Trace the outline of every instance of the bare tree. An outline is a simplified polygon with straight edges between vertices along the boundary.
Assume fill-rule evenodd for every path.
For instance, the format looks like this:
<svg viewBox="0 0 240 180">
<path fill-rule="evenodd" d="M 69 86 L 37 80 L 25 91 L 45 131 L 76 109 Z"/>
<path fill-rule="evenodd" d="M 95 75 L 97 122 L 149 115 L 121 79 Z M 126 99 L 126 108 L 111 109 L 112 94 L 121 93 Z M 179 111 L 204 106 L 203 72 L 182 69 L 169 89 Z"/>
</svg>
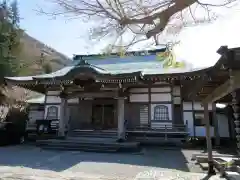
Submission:
<svg viewBox="0 0 240 180">
<path fill-rule="evenodd" d="M 79 18 L 86 21 L 91 21 L 95 22 L 90 32 L 91 38 L 96 39 L 112 37 L 115 37 L 112 43 L 117 46 L 124 43 L 126 48 L 136 43 L 150 39 L 152 39 L 157 44 L 159 44 L 158 37 L 165 30 L 171 33 L 177 33 L 183 26 L 187 25 L 190 19 L 190 24 L 195 24 L 205 22 L 210 22 L 211 20 L 216 18 L 216 16 L 210 12 L 211 7 L 217 7 L 230 5 L 239 0 L 208 0 L 212 3 L 206 3 L 199 0 L 46 0 L 55 4 L 55 11 L 47 14 L 57 16 L 63 15 L 69 18 Z M 200 18 L 195 16 L 195 12 L 198 7 L 201 7 L 205 12 L 206 16 Z M 122 41 L 128 39 L 127 43 Z M 213 1 L 218 1 L 215 5 Z M 43 9 L 40 11 L 46 13 Z M 127 34 L 127 37 L 123 37 Z"/>
</svg>

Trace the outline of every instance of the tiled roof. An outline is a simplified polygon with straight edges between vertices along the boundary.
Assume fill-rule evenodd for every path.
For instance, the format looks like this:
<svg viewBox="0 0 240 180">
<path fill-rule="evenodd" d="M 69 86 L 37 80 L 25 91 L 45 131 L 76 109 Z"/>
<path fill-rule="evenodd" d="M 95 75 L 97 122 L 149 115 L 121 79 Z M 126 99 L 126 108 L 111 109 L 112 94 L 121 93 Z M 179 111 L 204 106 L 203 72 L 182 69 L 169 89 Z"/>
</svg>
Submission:
<svg viewBox="0 0 240 180">
<path fill-rule="evenodd" d="M 147 55 L 143 56 L 131 56 L 118 58 L 116 57 L 93 59 L 95 60 L 87 60 L 87 63 L 89 63 L 88 68 L 90 68 L 96 72 L 102 74 L 121 74 L 138 72 L 142 72 L 143 75 L 155 75 L 181 73 L 191 72 L 203 69 L 205 69 L 206 68 L 197 69 L 193 69 L 191 65 L 192 64 L 186 64 L 185 67 L 181 68 L 163 68 L 163 61 L 161 61 L 157 60 L 157 56 L 155 55 Z M 79 61 L 75 60 L 72 65 L 67 66 L 53 73 L 34 76 L 20 77 L 6 77 L 6 79 L 14 80 L 19 81 L 25 81 L 32 80 L 35 78 L 49 78 L 60 77 L 66 75 L 73 70 L 75 70 L 79 67 L 83 68 L 86 66 L 84 65 L 80 65 Z M 83 69 L 79 69 L 80 72 Z M 180 61 L 182 60 L 177 60 Z"/>
</svg>

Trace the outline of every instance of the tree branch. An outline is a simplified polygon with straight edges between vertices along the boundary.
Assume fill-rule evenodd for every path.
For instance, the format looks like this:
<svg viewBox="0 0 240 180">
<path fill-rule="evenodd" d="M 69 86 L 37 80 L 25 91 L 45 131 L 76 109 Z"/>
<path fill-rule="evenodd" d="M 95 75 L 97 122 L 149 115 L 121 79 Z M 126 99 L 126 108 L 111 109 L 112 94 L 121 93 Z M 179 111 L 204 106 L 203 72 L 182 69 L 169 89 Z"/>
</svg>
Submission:
<svg viewBox="0 0 240 180">
<path fill-rule="evenodd" d="M 51 12 L 52 15 L 59 15 L 70 14 L 82 18 L 87 17 L 87 21 L 92 20 L 99 24 L 95 29 L 96 35 L 100 37 L 105 37 L 112 34 L 118 34 L 125 28 L 129 29 L 132 33 L 137 35 L 142 34 L 147 38 L 155 37 L 155 42 L 157 36 L 168 26 L 170 21 L 175 18 L 177 13 L 182 13 L 186 9 L 189 11 L 191 16 L 195 23 L 200 21 L 194 17 L 191 9 L 191 5 L 195 3 L 201 5 L 208 12 L 208 16 L 210 20 L 209 10 L 206 8 L 209 6 L 217 7 L 221 6 L 225 6 L 238 0 L 228 0 L 225 2 L 220 4 L 204 3 L 199 0 L 150 0 L 152 1 L 142 0 L 49 0 L 51 1 L 60 8 L 54 13 Z M 132 26 L 138 26 L 138 31 L 140 28 L 140 32 L 133 30 Z M 102 24 L 98 23 L 102 21 Z M 143 29 L 140 27 L 144 27 Z"/>
</svg>

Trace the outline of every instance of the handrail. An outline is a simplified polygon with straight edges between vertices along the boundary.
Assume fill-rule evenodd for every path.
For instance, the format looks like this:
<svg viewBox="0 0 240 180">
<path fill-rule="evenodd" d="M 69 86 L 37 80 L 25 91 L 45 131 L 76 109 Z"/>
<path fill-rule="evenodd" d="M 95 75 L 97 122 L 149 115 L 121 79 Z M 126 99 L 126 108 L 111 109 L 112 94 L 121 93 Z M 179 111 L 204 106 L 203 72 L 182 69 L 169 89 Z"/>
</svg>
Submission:
<svg viewBox="0 0 240 180">
<path fill-rule="evenodd" d="M 136 126 L 132 128 L 127 128 L 128 131 L 144 131 L 142 132 L 146 131 L 167 133 L 172 132 L 188 132 L 188 127 L 186 125 L 182 124 L 175 124 L 171 125 L 165 124 L 160 124 L 162 125 L 157 125 L 159 126 L 155 128 L 146 126 L 147 127 Z M 167 139 L 167 135 L 166 134 L 165 139 Z"/>
</svg>

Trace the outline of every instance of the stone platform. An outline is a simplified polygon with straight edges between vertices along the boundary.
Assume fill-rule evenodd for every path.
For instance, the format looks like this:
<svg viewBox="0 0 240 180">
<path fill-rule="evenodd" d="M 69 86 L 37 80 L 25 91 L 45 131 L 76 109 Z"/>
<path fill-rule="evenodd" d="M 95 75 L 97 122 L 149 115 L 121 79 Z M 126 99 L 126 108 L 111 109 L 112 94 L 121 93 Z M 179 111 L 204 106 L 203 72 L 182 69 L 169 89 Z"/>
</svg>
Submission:
<svg viewBox="0 0 240 180">
<path fill-rule="evenodd" d="M 65 139 L 57 139 L 41 140 L 37 140 L 37 146 L 41 147 L 42 149 L 57 150 L 65 150 L 78 151 L 99 152 L 140 152 L 141 148 L 140 149 L 140 144 L 137 142 L 124 142 L 118 143 L 115 138 L 111 138 L 81 137 L 68 137 Z"/>
</svg>

